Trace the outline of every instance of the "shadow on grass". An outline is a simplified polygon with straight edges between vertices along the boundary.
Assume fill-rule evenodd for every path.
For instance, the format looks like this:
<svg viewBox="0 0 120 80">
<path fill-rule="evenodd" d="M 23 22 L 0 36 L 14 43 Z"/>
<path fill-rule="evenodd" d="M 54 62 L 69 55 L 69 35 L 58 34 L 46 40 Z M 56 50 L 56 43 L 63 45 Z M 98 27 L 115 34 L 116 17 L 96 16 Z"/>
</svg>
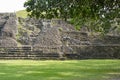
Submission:
<svg viewBox="0 0 120 80">
<path fill-rule="evenodd" d="M 114 73 L 109 73 L 107 74 L 111 77 L 107 80 L 120 80 L 120 72 L 116 73 L 112 72 Z"/>
</svg>

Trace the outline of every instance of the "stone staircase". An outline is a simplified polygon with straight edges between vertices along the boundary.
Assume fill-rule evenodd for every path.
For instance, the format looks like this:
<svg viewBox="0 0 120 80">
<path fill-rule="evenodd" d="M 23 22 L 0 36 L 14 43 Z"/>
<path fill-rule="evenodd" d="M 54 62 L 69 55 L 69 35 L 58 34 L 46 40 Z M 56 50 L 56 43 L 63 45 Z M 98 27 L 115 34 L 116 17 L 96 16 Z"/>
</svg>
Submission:
<svg viewBox="0 0 120 80">
<path fill-rule="evenodd" d="M 59 59 L 60 59 L 60 55 L 56 52 L 48 53 L 43 53 L 43 51 L 41 50 L 36 50 L 31 48 L 33 47 L 0 47 L 0 59 L 31 59 L 36 60 L 43 59 L 47 60 L 48 59 L 56 59 L 54 60 Z"/>
</svg>

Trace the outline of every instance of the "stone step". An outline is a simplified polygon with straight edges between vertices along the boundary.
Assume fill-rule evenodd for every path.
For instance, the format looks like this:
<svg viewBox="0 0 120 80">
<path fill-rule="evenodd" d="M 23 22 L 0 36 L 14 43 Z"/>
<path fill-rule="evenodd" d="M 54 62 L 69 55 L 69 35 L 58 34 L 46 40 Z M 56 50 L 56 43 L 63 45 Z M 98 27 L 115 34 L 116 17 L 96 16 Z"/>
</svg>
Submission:
<svg viewBox="0 0 120 80">
<path fill-rule="evenodd" d="M 25 52 L 21 52 L 17 51 L 19 52 L 10 52 L 4 53 L 6 52 L 0 52 L 0 59 L 59 59 L 60 57 L 61 56 L 57 53 L 43 53 L 39 51 L 33 51 Z"/>
<path fill-rule="evenodd" d="M 34 60 L 43 59 L 47 60 L 51 59 L 55 59 L 56 60 L 60 58 L 57 57 L 0 57 L 0 59 L 30 59 Z"/>
<path fill-rule="evenodd" d="M 59 55 L 0 55 L 0 57 L 59 57 Z"/>
<path fill-rule="evenodd" d="M 32 52 L 34 53 L 28 52 L 26 53 L 25 51 L 24 53 L 18 52 L 13 53 L 9 52 L 10 53 L 1 52 L 0 55 L 58 55 L 58 53 L 36 53 Z"/>
</svg>

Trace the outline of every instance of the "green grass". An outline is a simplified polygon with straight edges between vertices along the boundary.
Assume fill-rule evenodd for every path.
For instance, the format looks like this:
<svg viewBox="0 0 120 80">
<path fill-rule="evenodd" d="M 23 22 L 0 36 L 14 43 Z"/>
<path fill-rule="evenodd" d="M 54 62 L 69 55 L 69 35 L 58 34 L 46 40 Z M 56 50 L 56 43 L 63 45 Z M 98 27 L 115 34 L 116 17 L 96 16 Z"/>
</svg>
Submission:
<svg viewBox="0 0 120 80">
<path fill-rule="evenodd" d="M 25 10 L 21 10 L 16 12 L 17 17 L 27 18 L 27 16 L 28 12 Z"/>
<path fill-rule="evenodd" d="M 0 80 L 111 80 L 111 78 L 120 78 L 120 60 L 76 60 L 70 61 L 41 61 L 23 60 L 0 60 Z"/>
</svg>

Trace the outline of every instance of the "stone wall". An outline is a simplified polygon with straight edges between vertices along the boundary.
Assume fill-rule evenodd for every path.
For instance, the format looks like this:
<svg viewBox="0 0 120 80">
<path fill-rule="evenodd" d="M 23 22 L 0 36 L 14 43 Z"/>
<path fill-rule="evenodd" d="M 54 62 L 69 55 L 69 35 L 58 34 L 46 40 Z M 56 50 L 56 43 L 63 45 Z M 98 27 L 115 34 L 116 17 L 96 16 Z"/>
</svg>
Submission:
<svg viewBox="0 0 120 80">
<path fill-rule="evenodd" d="M 88 44 L 89 45 L 90 44 L 89 39 L 89 37 L 87 33 L 86 32 L 74 31 L 62 31 L 61 34 L 61 38 L 63 45 L 87 45 Z"/>
<path fill-rule="evenodd" d="M 69 53 L 68 51 L 64 51 L 65 52 L 65 56 L 69 59 L 120 59 L 120 45 L 106 45 L 102 46 L 98 45 L 80 45 L 76 46 L 70 46 L 66 48 L 70 49 Z M 63 49 L 65 50 L 65 48 Z"/>
</svg>

